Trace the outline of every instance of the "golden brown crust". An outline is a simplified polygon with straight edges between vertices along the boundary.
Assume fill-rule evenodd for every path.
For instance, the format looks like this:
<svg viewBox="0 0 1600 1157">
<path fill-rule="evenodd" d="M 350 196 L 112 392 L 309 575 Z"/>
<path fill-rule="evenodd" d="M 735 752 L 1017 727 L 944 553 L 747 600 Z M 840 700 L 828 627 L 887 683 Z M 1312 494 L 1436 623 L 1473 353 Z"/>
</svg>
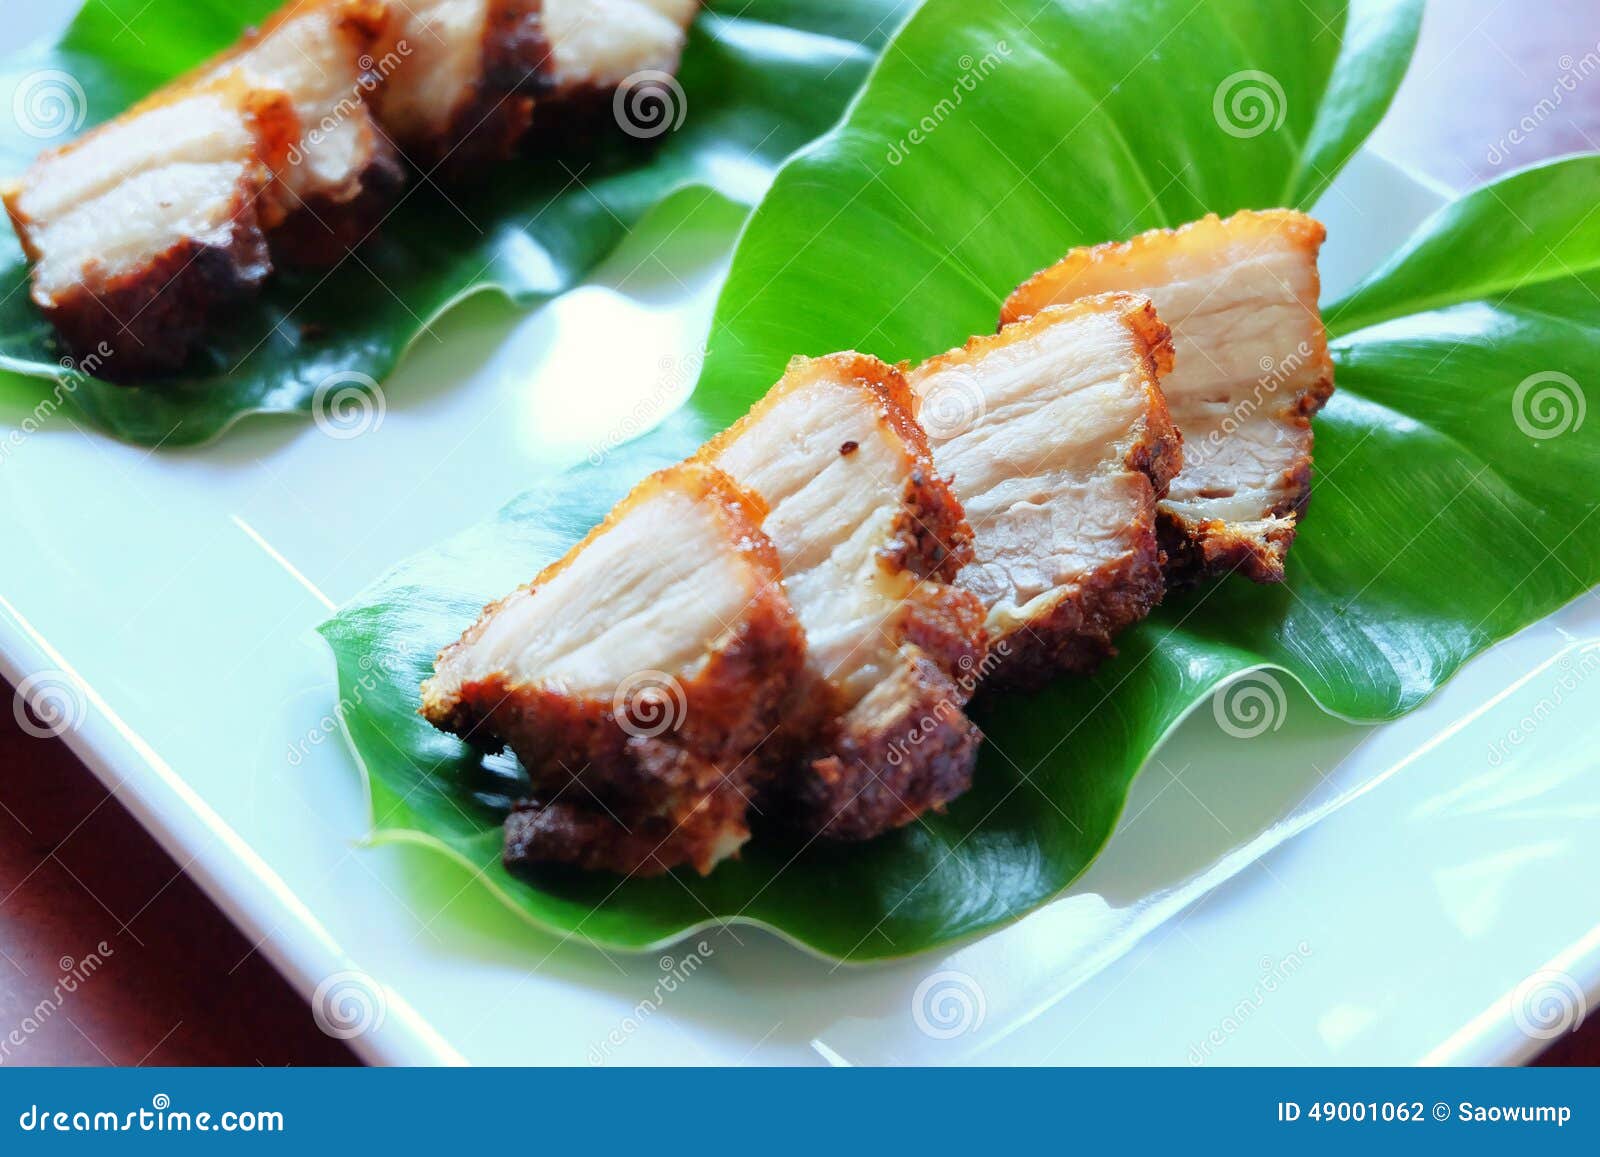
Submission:
<svg viewBox="0 0 1600 1157">
<path fill-rule="evenodd" d="M 1169 589 L 1184 590 L 1206 579 L 1236 572 L 1260 584 L 1283 582 L 1286 555 L 1297 534 L 1297 517 L 1276 517 L 1244 523 L 1211 520 L 1193 521 L 1165 509 L 1159 512 L 1158 535 L 1167 558 L 1165 570 Z M 1300 508 L 1304 508 L 1306 496 L 1303 492 Z"/>
<path fill-rule="evenodd" d="M 410 161 L 426 170 L 440 169 L 448 180 L 464 180 L 486 164 L 513 156 L 532 125 L 537 97 L 548 88 L 551 53 L 540 18 L 542 0 L 490 0 L 486 17 L 480 76 L 452 113 L 447 129 L 430 139 L 401 141 Z M 403 69 L 394 83 L 404 83 Z"/>
<path fill-rule="evenodd" d="M 1163 556 L 1157 534 L 1157 506 L 1182 465 L 1182 436 L 1172 421 L 1159 381 L 1174 365 L 1172 334 L 1150 301 L 1141 295 L 1112 294 L 1103 296 L 1118 309 L 1138 343 L 1137 381 L 1146 407 L 1123 459 L 1124 468 L 1143 476 L 1144 501 L 1130 530 L 1131 552 L 1089 574 L 1018 635 L 1011 636 L 1012 647 L 990 659 L 990 680 L 1000 686 L 1037 687 L 1059 672 L 1089 675 L 1116 652 L 1114 637 L 1148 616 L 1164 596 Z M 1092 308 L 1097 297 L 1083 301 Z"/>
<path fill-rule="evenodd" d="M 1029 316 L 1060 298 L 1072 296 L 1076 283 L 1097 289 L 1126 279 L 1118 267 L 1131 262 L 1150 263 L 1155 277 L 1169 252 L 1207 248 L 1217 237 L 1283 239 L 1307 256 L 1310 273 L 1308 288 L 1297 299 L 1314 326 L 1309 350 L 1304 353 L 1312 372 L 1310 380 L 1287 399 L 1275 420 L 1304 433 L 1304 453 L 1283 475 L 1279 492 L 1285 495 L 1256 520 L 1230 522 L 1218 519 L 1193 520 L 1164 505 L 1159 512 L 1159 536 L 1167 556 L 1167 585 L 1176 588 L 1235 571 L 1261 583 L 1283 581 L 1286 556 L 1309 498 L 1312 472 L 1311 418 L 1334 392 L 1333 366 L 1317 304 L 1320 287 L 1316 259 L 1327 230 L 1319 221 L 1293 209 L 1241 210 L 1225 220 L 1212 213 L 1174 229 L 1154 229 L 1125 241 L 1078 248 L 1026 280 L 1006 299 L 1001 312 L 1002 325 Z"/>
<path fill-rule="evenodd" d="M 1271 209 L 1263 210 L 1242 210 L 1225 219 L 1213 213 L 1177 227 L 1152 229 L 1128 239 L 1075 248 L 1053 264 L 1035 273 L 1013 290 L 1002 305 L 1000 325 L 1023 320 L 1046 307 L 1081 296 L 1071 288 L 1077 282 L 1098 283 L 1107 267 L 1113 268 L 1132 261 L 1159 257 L 1170 248 L 1200 241 L 1205 235 L 1221 230 L 1236 233 L 1243 231 L 1287 237 L 1293 244 L 1315 256 L 1327 234 L 1324 226 L 1313 218 L 1296 210 Z M 1098 285 L 1087 293 L 1102 292 L 1106 287 Z"/>
<path fill-rule="evenodd" d="M 33 297 L 76 358 L 95 354 L 101 376 L 121 382 L 181 368 L 219 314 L 254 295 L 273 270 L 272 258 L 327 265 L 370 232 L 391 202 L 404 176 L 388 144 L 374 132 L 371 161 L 352 186 L 333 196 L 313 198 L 297 210 L 281 181 L 309 127 L 301 123 L 290 95 L 273 88 L 258 88 L 230 66 L 286 21 L 304 16 L 311 7 L 337 8 L 339 29 L 348 39 L 353 63 L 374 44 L 387 16 L 387 6 L 374 0 L 304 0 L 279 10 L 260 29 L 247 31 L 236 44 L 168 83 L 111 120 L 37 159 L 36 166 L 68 150 L 90 147 L 99 135 L 153 110 L 207 90 L 226 93 L 245 112 L 258 147 L 257 164 L 241 184 L 229 213 L 230 225 L 223 240 L 185 239 L 134 270 L 97 280 L 91 269 L 81 283 L 51 298 L 35 291 Z M 5 190 L 6 210 L 31 262 L 41 259 L 25 214 L 20 210 L 20 183 Z"/>
<path fill-rule="evenodd" d="M 983 672 L 986 680 L 1003 686 L 1034 687 L 1061 673 L 1090 674 L 1114 652 L 1113 637 L 1148 615 L 1164 594 L 1161 551 L 1157 540 L 1156 505 L 1182 464 L 1182 438 L 1172 421 L 1159 381 L 1174 365 L 1171 331 L 1144 295 L 1118 292 L 1083 297 L 1063 305 L 1053 305 L 1004 326 L 996 335 L 975 335 L 962 346 L 925 361 L 916 371 L 918 377 L 977 362 L 999 345 L 1032 338 L 1037 331 L 1084 313 L 1114 314 L 1129 331 L 1132 356 L 1128 371 L 1141 395 L 1143 414 L 1133 428 L 1122 465 L 1142 477 L 1144 498 L 1129 529 L 1130 552 L 1079 578 L 1025 624 L 991 641 Z"/>
<path fill-rule="evenodd" d="M 777 813 L 789 825 L 831 839 L 860 842 L 913 822 L 929 810 L 938 811 L 969 788 L 982 734 L 961 709 L 971 689 L 954 680 L 930 658 L 918 656 L 860 704 L 828 739 L 827 753 L 811 759 L 808 774 L 793 779 Z M 877 698 L 887 699 L 884 710 L 875 710 Z"/>
<path fill-rule="evenodd" d="M 782 589 L 776 553 L 759 528 L 763 505 L 720 472 L 697 462 L 662 471 L 641 483 L 589 535 L 529 585 L 534 593 L 634 506 L 671 486 L 714 509 L 725 530 L 725 539 L 745 560 L 757 589 L 739 618 L 713 643 L 693 677 L 678 678 L 659 700 L 629 702 L 574 693 L 555 686 L 518 684 L 500 673 L 441 692 L 432 679 L 424 686 L 422 714 L 434 724 L 490 751 L 509 745 L 529 775 L 533 793 L 507 825 L 507 863 L 560 862 L 649 874 L 688 862 L 704 873 L 747 833 L 742 816 L 750 796 L 770 767 L 772 755 L 760 749 L 779 723 L 779 712 L 804 667 L 804 638 Z M 480 635 L 497 602 L 438 661 L 442 667 L 456 648 L 468 646 Z"/>
<path fill-rule="evenodd" d="M 799 686 L 786 711 L 786 742 L 792 752 L 789 774 L 773 778 L 768 793 L 772 812 L 790 827 L 829 838 L 863 839 L 909 822 L 930 808 L 938 808 L 969 786 L 979 734 L 961 710 L 972 691 L 984 655 L 983 608 L 975 595 L 951 584 L 960 568 L 972 558 L 972 531 L 949 483 L 936 472 L 924 429 L 914 418 L 912 390 L 899 370 L 867 355 L 847 351 L 818 359 L 794 358 L 785 376 L 744 418 L 709 442 L 699 453 L 713 459 L 791 390 L 804 386 L 819 372 L 860 387 L 874 404 L 881 433 L 898 452 L 905 481 L 893 534 L 879 552 L 878 563 L 888 575 L 908 578 L 907 595 L 893 618 L 880 626 L 901 648 L 901 666 L 859 704 L 840 704 L 836 690 L 810 682 Z M 846 457 L 859 449 L 848 442 L 838 450 Z"/>
<path fill-rule="evenodd" d="M 948 481 L 937 473 L 925 431 L 915 417 L 914 397 L 902 371 L 871 356 L 849 350 L 816 358 L 792 358 L 783 378 L 739 420 L 706 443 L 692 459 L 713 463 L 728 445 L 739 439 L 790 391 L 804 387 L 815 373 L 826 373 L 862 388 L 877 410 L 878 424 L 898 450 L 907 482 L 896 527 L 896 539 L 887 559 L 891 567 L 935 582 L 949 583 L 972 556 L 972 530 Z M 841 455 L 854 453 L 857 446 L 841 447 Z"/>
<path fill-rule="evenodd" d="M 300 196 L 287 189 L 280 172 L 265 190 L 259 210 L 275 262 L 316 268 L 332 265 L 374 233 L 403 188 L 407 177 L 397 150 L 379 128 L 366 101 L 384 79 L 373 56 L 392 22 L 390 0 L 299 0 L 278 10 L 259 30 L 249 30 L 238 43 L 205 67 L 219 71 L 291 18 L 302 17 L 315 8 L 330 8 L 336 11 L 335 30 L 345 43 L 352 74 L 351 108 L 339 115 L 359 117 L 364 123 L 367 160 L 341 187 Z M 316 125 L 298 125 L 288 163 L 300 163 L 298 153 L 306 147 L 305 134 L 315 131 Z"/>
<path fill-rule="evenodd" d="M 359 192 L 345 200 L 318 194 L 306 199 L 266 233 L 275 265 L 323 268 L 334 264 L 375 234 L 406 184 L 406 174 L 397 154 L 386 140 L 377 138 L 372 159 L 361 174 Z"/>
<path fill-rule="evenodd" d="M 120 382 L 180 368 L 219 314 L 255 293 L 273 269 L 258 215 L 259 197 L 296 134 L 296 120 L 290 101 L 280 93 L 255 91 L 230 78 L 186 88 L 174 85 L 160 90 L 122 115 L 126 118 L 205 91 L 215 91 L 240 107 L 256 141 L 257 156 L 235 189 L 224 235 L 203 241 L 187 237 L 132 271 L 108 276 L 90 264 L 83 278 L 63 293 L 47 294 L 35 280 L 30 296 L 56 330 L 74 359 L 94 359 L 98 376 Z M 31 262 L 40 259 L 31 221 L 21 208 L 21 181 L 5 189 L 6 210 Z M 40 155 L 33 166 L 44 165 L 67 150 L 76 149 L 107 128 L 100 126 L 74 141 Z"/>
<path fill-rule="evenodd" d="M 235 206 L 227 240 L 216 245 L 188 240 L 173 246 L 137 270 L 111 278 L 93 289 L 81 283 L 49 299 L 33 298 L 73 357 L 81 361 L 92 359 L 98 376 L 117 383 L 179 369 L 208 332 L 214 318 L 231 305 L 254 295 L 271 270 L 266 243 L 254 216 L 254 197 L 241 196 Z"/>
<path fill-rule="evenodd" d="M 585 806 L 559 800 L 548 803 L 525 799 L 516 803 L 504 824 L 503 862 L 512 871 L 529 875 L 539 865 L 564 864 L 587 870 L 642 877 L 661 875 L 679 865 L 689 864 L 705 875 L 716 864 L 712 856 L 734 832 L 747 837 L 746 816 L 749 801 L 736 791 L 702 795 L 696 808 L 677 819 L 654 816 L 624 820 L 593 804 Z M 684 758 L 682 749 L 671 749 L 671 756 Z"/>
<path fill-rule="evenodd" d="M 905 493 L 896 522 L 896 542 L 890 551 L 890 561 L 896 569 L 907 571 L 919 578 L 942 584 L 953 582 L 958 572 L 973 559 L 973 533 L 960 504 L 948 482 L 937 474 L 924 445 L 906 484 Z"/>
</svg>

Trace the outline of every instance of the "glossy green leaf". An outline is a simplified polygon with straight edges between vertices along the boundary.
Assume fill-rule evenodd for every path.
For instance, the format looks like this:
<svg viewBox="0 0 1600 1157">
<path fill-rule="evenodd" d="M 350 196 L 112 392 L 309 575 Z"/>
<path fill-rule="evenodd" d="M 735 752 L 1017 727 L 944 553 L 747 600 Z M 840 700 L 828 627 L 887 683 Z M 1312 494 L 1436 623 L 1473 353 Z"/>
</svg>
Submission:
<svg viewBox="0 0 1600 1157">
<path fill-rule="evenodd" d="M 1000 300 L 1019 278 L 1071 247 L 1208 210 L 1307 202 L 1356 145 L 1391 95 L 1416 26 L 1414 6 L 1374 8 L 1352 25 L 1333 4 L 1274 26 L 1280 4 L 1026 2 L 990 7 L 932 0 L 898 37 L 842 127 L 785 168 L 743 236 L 713 327 L 710 358 L 694 397 L 665 426 L 603 464 L 557 477 L 514 502 L 498 518 L 395 572 L 324 628 L 337 656 L 351 738 L 371 777 L 379 833 L 444 848 L 473 864 L 515 908 L 547 926 L 622 947 L 643 947 L 713 918 L 758 920 L 826 954 L 865 959 L 919 951 L 1015 918 L 1066 888 L 1108 839 L 1133 778 L 1163 736 L 1221 682 L 1249 668 L 1281 667 L 1330 710 L 1357 720 L 1387 720 L 1419 704 L 1473 654 L 1600 583 L 1600 536 L 1591 520 L 1600 490 L 1600 420 L 1587 416 L 1585 391 L 1600 378 L 1600 217 L 1592 212 L 1600 158 L 1585 156 L 1517 174 L 1448 206 L 1396 258 L 1329 311 L 1340 391 L 1318 420 L 1316 496 L 1281 587 L 1232 580 L 1167 601 L 1095 678 L 979 702 L 975 712 L 988 737 L 974 789 L 946 812 L 865 846 L 804 849 L 766 838 L 709 877 L 640 881 L 552 876 L 533 888 L 498 867 L 496 822 L 515 786 L 514 764 L 476 759 L 412 715 L 430 651 L 454 635 L 479 606 L 553 558 L 647 470 L 682 453 L 761 394 L 788 355 L 855 345 L 887 357 L 919 357 L 993 325 Z M 1211 117 L 1214 90 L 1245 70 L 1283 77 L 1293 141 L 1232 136 Z M 889 151 L 950 89 L 953 68 L 971 68 L 1003 40 L 1010 54 L 895 164 Z M 1184 180 L 1159 175 L 1176 158 Z"/>
<path fill-rule="evenodd" d="M 748 204 L 760 195 L 777 164 L 836 120 L 909 0 L 712 0 L 694 27 L 679 73 L 687 106 L 682 126 L 653 149 L 622 135 L 555 153 L 540 150 L 486 172 L 468 187 L 415 181 L 374 238 L 330 273 L 279 272 L 259 301 L 238 311 L 179 377 L 130 388 L 72 375 L 70 397 L 91 423 L 132 442 L 171 446 L 208 441 L 247 413 L 310 412 L 318 384 L 341 372 L 383 379 L 431 321 L 470 294 L 494 290 L 522 303 L 538 301 L 569 288 L 610 251 L 647 211 L 678 189 L 700 183 Z M 279 6 L 280 0 L 91 0 L 58 45 L 0 62 L 0 99 L 50 86 L 50 69 L 67 75 L 53 86 L 89 124 L 112 117 L 140 96 L 233 41 L 244 27 Z M 48 324 L 27 299 L 25 262 L 9 231 L 0 242 L 0 368 L 39 378 L 58 378 L 63 354 Z M 0 119 L 0 174 L 17 173 L 46 141 L 25 133 L 21 117 Z"/>
</svg>

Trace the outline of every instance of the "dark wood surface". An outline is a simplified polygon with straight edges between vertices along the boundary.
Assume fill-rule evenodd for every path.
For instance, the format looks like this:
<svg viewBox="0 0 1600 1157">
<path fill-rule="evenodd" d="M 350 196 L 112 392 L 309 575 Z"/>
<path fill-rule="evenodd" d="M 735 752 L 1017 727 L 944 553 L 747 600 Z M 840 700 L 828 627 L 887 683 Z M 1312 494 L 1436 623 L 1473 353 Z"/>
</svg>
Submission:
<svg viewBox="0 0 1600 1157">
<path fill-rule="evenodd" d="M 303 1002 L 60 741 L 31 738 L 18 727 L 9 709 L 0 712 L 0 1026 L 21 1025 L 52 992 L 62 975 L 96 952 L 99 968 L 17 1045 L 0 1041 L 2 1064 L 343 1064 L 355 1061 L 344 1045 L 320 1033 Z M 1391 117 L 1374 140 L 1383 151 L 1453 188 L 1465 188 L 1545 156 L 1600 148 L 1600 5 L 1591 0 L 1435 0 L 1416 59 Z M 1544 1064 L 1600 1064 L 1600 1015 L 1546 1051 Z"/>
</svg>

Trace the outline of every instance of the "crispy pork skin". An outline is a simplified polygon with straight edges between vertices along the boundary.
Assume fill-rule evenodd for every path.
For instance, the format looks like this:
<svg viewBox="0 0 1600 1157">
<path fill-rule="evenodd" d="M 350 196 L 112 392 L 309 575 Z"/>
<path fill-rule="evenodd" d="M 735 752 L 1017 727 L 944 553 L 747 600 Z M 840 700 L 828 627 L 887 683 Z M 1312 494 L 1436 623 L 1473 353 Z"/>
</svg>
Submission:
<svg viewBox="0 0 1600 1157">
<path fill-rule="evenodd" d="M 535 94 L 546 87 L 551 52 L 544 31 L 539 0 L 387 0 L 390 16 L 379 57 L 394 64 L 374 97 L 380 123 L 411 161 L 428 170 L 443 165 L 448 174 L 459 177 L 477 163 L 510 156 L 531 123 Z"/>
<path fill-rule="evenodd" d="M 532 797 L 518 804 L 506 823 L 505 858 L 512 865 L 555 862 L 649 876 L 687 862 L 704 874 L 748 838 L 747 807 L 779 747 L 763 748 L 780 722 L 780 710 L 804 670 L 805 640 L 782 587 L 777 552 L 761 528 L 763 502 L 708 465 L 690 462 L 654 475 L 635 488 L 586 538 L 529 584 L 496 603 L 437 659 L 434 675 L 423 684 L 421 713 L 432 723 L 490 751 L 509 745 L 531 777 Z"/>
<path fill-rule="evenodd" d="M 257 90 L 235 76 L 170 85 L 116 118 L 64 146 L 46 152 L 0 194 L 33 268 L 31 294 L 76 358 L 94 357 L 99 375 L 123 379 L 179 367 L 213 318 L 231 303 L 254 292 L 272 269 L 257 202 L 297 136 L 297 118 L 282 92 Z"/>
<path fill-rule="evenodd" d="M 276 258 L 302 264 L 325 264 L 337 259 L 374 229 L 404 178 L 394 148 L 377 126 L 366 100 L 389 70 L 398 67 L 401 57 L 376 58 L 374 52 L 392 15 L 384 0 L 296 0 L 204 69 L 209 76 L 236 74 L 253 89 L 282 91 L 290 99 L 300 130 L 263 194 L 258 211 Z"/>
<path fill-rule="evenodd" d="M 1311 417 L 1332 394 L 1334 373 L 1317 304 L 1320 286 L 1316 261 L 1325 230 L 1321 224 L 1297 211 L 1243 211 L 1222 221 L 1213 215 L 1174 230 L 1155 230 L 1128 241 L 1075 250 L 1019 287 L 1004 304 L 1002 323 L 1027 317 L 1049 305 L 1109 290 L 1145 292 L 1173 331 L 1176 366 L 1162 383 L 1173 419 L 1184 436 L 1184 465 L 1160 508 L 1162 543 L 1168 554 L 1168 582 L 1184 582 L 1236 570 L 1259 582 L 1282 581 L 1285 557 L 1309 497 L 1312 443 Z"/>
<path fill-rule="evenodd" d="M 1172 368 L 1171 336 L 1147 297 L 1108 293 L 1053 307 L 923 363 L 908 374 L 939 472 L 951 479 L 974 531 L 975 558 L 956 579 L 983 602 L 990 648 L 985 677 L 1002 683 L 1033 685 L 1061 672 L 1088 673 L 1113 651 L 1112 636 L 1146 615 L 1164 593 L 1155 509 L 1181 461 L 1180 438 L 1170 420 L 1158 378 Z"/>
<path fill-rule="evenodd" d="M 971 556 L 971 531 L 951 490 L 935 469 L 901 373 L 869 356 L 847 353 L 792 361 L 783 379 L 741 420 L 701 450 L 702 455 L 762 498 L 770 510 L 763 524 L 780 557 L 785 589 L 807 639 L 807 673 L 788 710 L 789 770 L 770 781 L 771 813 L 807 832 L 845 839 L 864 839 L 912 821 L 929 808 L 938 808 L 968 787 L 980 735 L 962 710 L 983 655 L 982 608 L 974 595 L 953 585 L 954 576 Z"/>
</svg>

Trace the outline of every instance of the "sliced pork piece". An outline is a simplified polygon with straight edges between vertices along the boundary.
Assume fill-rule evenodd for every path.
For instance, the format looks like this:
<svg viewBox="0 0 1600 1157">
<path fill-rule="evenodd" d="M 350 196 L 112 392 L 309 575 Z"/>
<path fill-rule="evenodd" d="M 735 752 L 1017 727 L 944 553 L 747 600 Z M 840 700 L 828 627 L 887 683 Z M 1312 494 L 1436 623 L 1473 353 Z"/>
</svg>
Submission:
<svg viewBox="0 0 1600 1157">
<path fill-rule="evenodd" d="M 1019 287 L 1005 303 L 1002 322 L 1024 318 L 1051 304 L 1115 289 L 1146 293 L 1174 334 L 1176 366 L 1162 383 L 1173 419 L 1184 436 L 1184 463 L 1160 509 L 1169 581 L 1187 581 L 1236 570 L 1261 583 L 1282 580 L 1286 555 L 1309 496 L 1312 446 L 1311 417 L 1332 394 L 1333 372 L 1317 303 L 1320 285 L 1316 261 L 1325 230 L 1318 222 L 1294 210 L 1244 211 L 1222 221 L 1213 215 L 1175 230 L 1155 230 L 1128 241 L 1075 250 Z"/>
<path fill-rule="evenodd" d="M 295 0 L 258 31 L 249 32 L 238 45 L 205 68 L 209 76 L 236 73 L 253 88 L 283 91 L 292 103 L 300 131 L 261 200 L 260 213 L 275 255 L 294 262 L 322 264 L 337 259 L 375 227 L 404 177 L 393 148 L 375 123 L 366 100 L 386 73 L 399 65 L 399 55 L 378 59 L 372 54 L 391 16 L 383 0 Z"/>
<path fill-rule="evenodd" d="M 179 367 L 213 318 L 239 298 L 256 290 L 272 268 L 258 213 L 258 199 L 299 133 L 291 102 L 280 92 L 259 90 L 231 75 L 223 79 L 173 85 L 65 146 L 47 151 L 0 193 L 33 269 L 31 294 L 78 360 L 92 360 L 100 377 L 124 378 Z"/>
<path fill-rule="evenodd" d="M 392 64 L 374 98 L 379 121 L 404 153 L 423 168 L 447 163 L 455 174 L 477 162 L 509 156 L 531 122 L 535 93 L 542 88 L 550 53 L 541 22 L 541 0 L 388 0 L 389 26 L 378 56 Z"/>
<path fill-rule="evenodd" d="M 630 874 L 654 875 L 686 862 L 704 874 L 748 838 L 747 806 L 778 746 L 762 750 L 779 721 L 779 709 L 803 671 L 805 642 L 782 588 L 777 553 L 760 528 L 765 506 L 718 471 L 692 462 L 656 474 L 635 488 L 594 531 L 529 584 L 489 607 L 459 641 L 442 651 L 422 691 L 422 713 L 430 722 L 491 751 L 509 745 L 531 777 L 533 797 L 517 806 L 505 825 L 507 863 L 560 862 Z"/>
<path fill-rule="evenodd" d="M 536 104 L 551 106 L 542 120 L 559 133 L 575 115 L 574 104 L 608 94 L 620 85 L 642 85 L 645 94 L 675 70 L 699 0 L 387 0 L 394 14 L 384 58 L 398 57 L 402 63 L 385 80 L 377 98 L 382 122 L 409 155 L 425 166 L 446 162 L 455 174 L 477 161 L 510 155 L 532 123 Z M 623 115 L 648 119 L 661 111 L 630 106 Z"/>
<path fill-rule="evenodd" d="M 1180 442 L 1157 379 L 1173 367 L 1170 333 L 1146 297 L 1110 293 L 1050 308 L 924 363 L 908 374 L 939 472 L 951 479 L 975 533 L 975 558 L 956 579 L 983 602 L 989 645 L 985 676 L 1003 683 L 1033 685 L 1061 672 L 1089 673 L 1112 652 L 1112 636 L 1146 615 L 1164 593 L 1155 508 L 1181 461 Z"/>
<path fill-rule="evenodd" d="M 543 0 L 544 31 L 552 51 L 547 73 L 549 87 L 558 94 L 569 95 L 585 91 L 607 92 L 645 73 L 671 74 L 676 70 L 689 27 L 701 0 Z"/>
<path fill-rule="evenodd" d="M 981 606 L 973 595 L 950 584 L 971 553 L 971 535 L 958 502 L 935 470 L 903 376 L 872 357 L 850 353 L 793 361 L 783 379 L 745 417 L 700 452 L 768 504 L 764 529 L 777 548 L 788 596 L 807 638 L 807 677 L 790 708 L 788 735 L 794 754 L 788 773 L 774 778 L 767 811 L 806 831 L 843 839 L 863 839 L 909 822 L 969 787 L 980 734 L 962 711 L 983 653 Z"/>
</svg>

